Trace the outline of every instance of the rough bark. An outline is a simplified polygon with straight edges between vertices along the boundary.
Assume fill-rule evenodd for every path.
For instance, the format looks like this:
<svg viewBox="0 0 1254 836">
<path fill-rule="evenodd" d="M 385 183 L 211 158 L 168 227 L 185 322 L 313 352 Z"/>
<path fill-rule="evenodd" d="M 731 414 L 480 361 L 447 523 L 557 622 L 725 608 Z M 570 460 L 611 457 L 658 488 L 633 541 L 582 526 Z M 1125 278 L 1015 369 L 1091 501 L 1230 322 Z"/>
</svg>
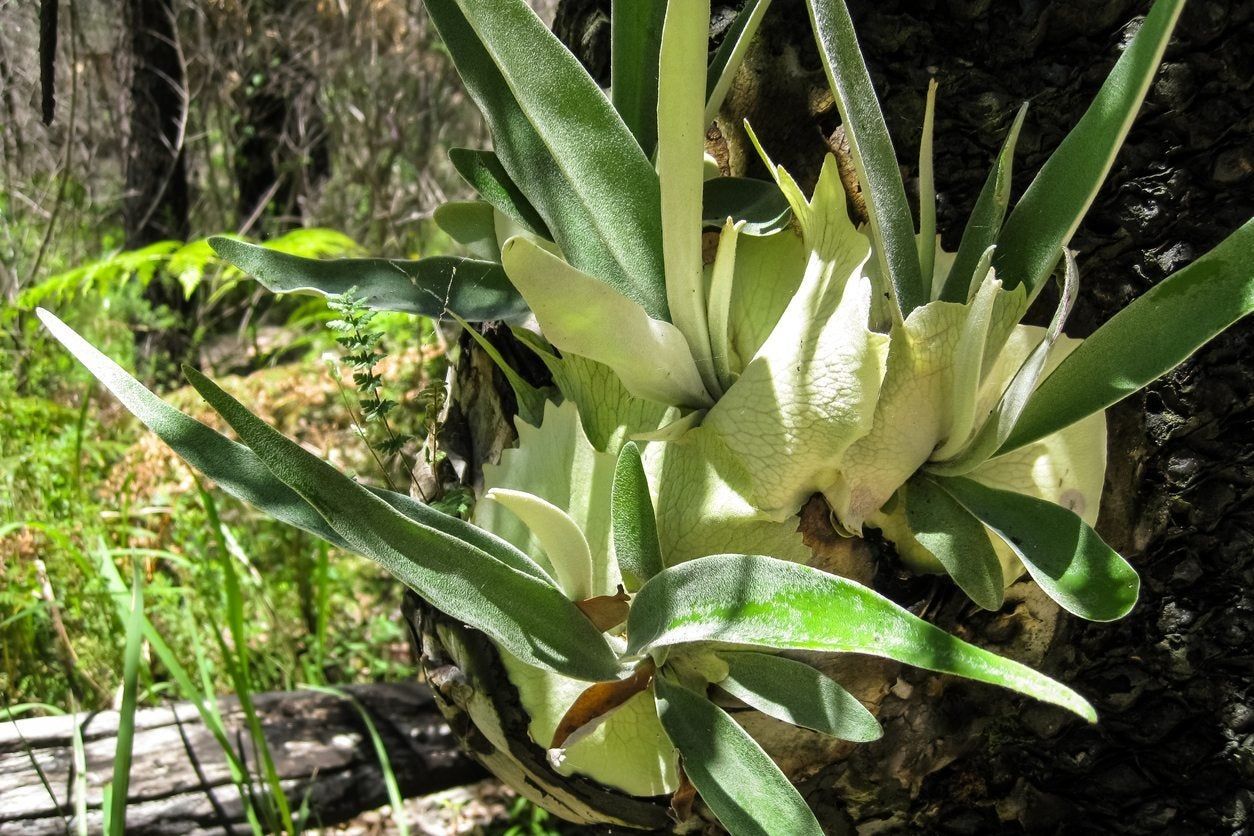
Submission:
<svg viewBox="0 0 1254 836">
<path fill-rule="evenodd" d="M 256 707 L 286 795 L 295 811 L 308 796 L 311 824 L 335 824 L 388 802 L 381 767 L 359 712 L 347 701 L 328 694 L 300 691 L 256 695 Z M 224 834 L 249 830 L 241 801 L 220 746 L 201 722 L 194 705 L 182 703 L 169 708 L 144 709 L 137 714 L 126 833 L 159 836 Z M 62 836 L 74 807 L 69 797 L 74 785 L 72 739 L 74 724 L 80 723 L 85 750 L 89 832 L 99 832 L 102 787 L 111 780 L 118 719 L 116 711 L 97 714 L 30 719 L 0 725 L 0 834 L 8 836 Z M 366 710 L 384 742 L 402 794 L 409 796 L 430 793 L 477 780 L 483 776 L 481 768 L 459 751 L 456 740 L 436 708 L 427 686 L 410 683 L 345 687 Z M 219 703 L 229 736 L 255 772 L 255 759 L 238 701 L 231 697 Z M 55 798 L 51 798 L 34 767 L 37 761 Z"/>
<path fill-rule="evenodd" d="M 1254 817 L 1254 735 L 1250 643 L 1254 633 L 1254 557 L 1250 498 L 1254 385 L 1240 349 L 1254 334 L 1248 321 L 1233 328 L 1168 377 L 1110 411 L 1110 464 L 1099 529 L 1143 574 L 1142 600 L 1130 617 L 1116 624 L 1089 624 L 1065 615 L 1025 583 L 1011 592 L 1009 605 L 996 615 L 976 612 L 944 581 L 908 577 L 885 545 L 871 540 L 877 588 L 969 639 L 1042 668 L 1090 696 L 1103 717 L 1098 726 L 1086 727 L 1055 710 L 996 690 L 910 671 L 886 679 L 878 705 L 886 736 L 832 763 L 837 753 L 813 753 L 782 737 L 774 745 L 831 832 L 1245 832 Z M 903 168 L 913 176 L 928 76 L 940 78 L 936 162 L 940 228 L 951 251 L 1015 110 L 1024 99 L 1033 102 L 1017 157 L 1016 192 L 1021 192 L 1045 158 L 1082 114 L 1148 5 L 1134 0 L 991 3 L 986 0 L 848 0 Z M 1079 254 L 1084 286 L 1068 331 L 1082 337 L 1135 297 L 1209 248 L 1250 217 L 1254 208 L 1254 71 L 1248 46 L 1254 38 L 1254 9 L 1238 0 L 1195 0 L 1187 8 L 1172 46 L 1114 169 L 1072 244 Z M 810 183 L 839 126 L 801 0 L 777 0 L 722 119 L 731 169 L 763 174 L 736 127 L 747 116 L 774 157 Z M 604 0 L 564 0 L 554 26 L 594 73 L 604 70 Z M 473 452 L 488 457 L 500 439 Z"/>
</svg>

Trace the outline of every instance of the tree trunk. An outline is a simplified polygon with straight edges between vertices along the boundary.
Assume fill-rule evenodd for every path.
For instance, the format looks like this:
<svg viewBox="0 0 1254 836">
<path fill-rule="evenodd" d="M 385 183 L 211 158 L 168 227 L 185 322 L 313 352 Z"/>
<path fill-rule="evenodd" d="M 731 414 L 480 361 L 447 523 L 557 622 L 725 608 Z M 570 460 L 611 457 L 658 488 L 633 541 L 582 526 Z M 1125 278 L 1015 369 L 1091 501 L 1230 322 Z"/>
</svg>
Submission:
<svg viewBox="0 0 1254 836">
<path fill-rule="evenodd" d="M 887 731 L 883 740 L 844 751 L 814 749 L 806 732 L 749 724 L 800 785 L 829 832 L 1150 832 L 1169 827 L 1173 833 L 1244 832 L 1254 814 L 1250 642 L 1254 635 L 1254 563 L 1250 452 L 1254 447 L 1254 383 L 1240 361 L 1254 325 L 1238 324 L 1171 375 L 1109 412 L 1110 460 L 1099 531 L 1139 569 L 1143 580 L 1140 604 L 1126 620 L 1093 625 L 1062 613 L 1029 583 L 1016 584 L 999 614 L 974 611 L 947 581 L 909 577 L 885 545 L 869 541 L 875 587 L 906 606 L 925 602 L 929 619 L 979 644 L 1043 669 L 1090 697 L 1103 719 L 1085 727 L 1059 710 L 987 687 L 910 670 L 883 669 L 877 709 Z M 951 251 L 1019 103 L 1032 101 L 1016 162 L 1016 196 L 1083 113 L 1148 5 L 1134 0 L 991 3 L 987 0 L 848 0 L 902 166 L 914 175 L 928 75 L 939 77 L 935 166 L 945 247 Z M 1078 250 L 1084 284 L 1068 332 L 1082 337 L 1152 285 L 1202 254 L 1252 215 L 1254 160 L 1254 80 L 1248 44 L 1254 41 L 1254 8 L 1237 0 L 1197 0 L 1188 6 L 1158 77 L 1106 184 L 1070 246 Z M 776 0 L 720 119 L 721 151 L 733 173 L 765 174 L 738 125 L 749 117 L 768 151 L 804 184 L 814 182 L 823 153 L 839 143 L 838 122 L 801 0 Z M 501 422 L 511 399 L 472 350 L 459 371 L 461 414 L 480 416 L 461 441 L 469 466 L 494 457 L 509 434 Z M 595 73 L 604 66 L 606 0 L 563 0 L 554 28 Z M 714 3 L 716 25 L 732 3 Z"/>
<path fill-rule="evenodd" d="M 329 139 L 319 104 L 318 79 L 286 38 L 266 38 L 250 56 L 253 65 L 244 68 L 245 81 L 239 95 L 240 131 L 233 159 L 238 190 L 237 210 L 241 228 L 255 235 L 271 236 L 299 227 L 303 211 L 302 201 L 311 186 L 327 178 L 330 170 Z M 296 30 L 296 16 L 313 13 L 309 3 L 263 0 L 248 5 L 250 28 L 255 33 Z"/>
<path fill-rule="evenodd" d="M 130 40 L 131 80 L 125 167 L 126 195 L 124 210 L 126 247 L 133 250 L 167 239 L 184 240 L 189 236 L 189 194 L 184 152 L 187 92 L 183 63 L 178 46 L 178 33 L 173 0 L 126 0 L 125 13 Z M 165 281 L 158 273 L 146 289 L 146 298 L 156 308 L 165 307 L 175 316 L 172 326 L 136 331 L 138 355 L 152 363 L 158 378 L 174 373 L 182 361 L 189 359 L 194 327 L 194 307 L 177 282 Z"/>
<path fill-rule="evenodd" d="M 345 699 L 322 693 L 299 691 L 256 695 L 255 705 L 286 794 L 294 811 L 308 798 L 311 824 L 332 825 L 387 803 L 383 773 L 368 732 L 357 709 Z M 126 829 L 128 834 L 224 834 L 249 830 L 240 795 L 232 781 L 223 751 L 189 702 L 141 711 L 137 714 Z M 30 719 L 0 725 L 0 834 L 15 836 L 62 836 L 74 811 L 73 732 L 80 723 L 85 753 L 89 832 L 99 832 L 102 787 L 111 780 L 118 719 L 116 711 L 93 714 Z M 345 687 L 367 713 L 384 743 L 402 795 L 428 794 L 480 779 L 484 772 L 458 749 L 457 742 L 433 704 L 430 691 L 423 685 L 412 683 Z M 219 703 L 229 737 L 257 775 L 251 741 L 237 700 L 229 697 Z M 35 763 L 49 784 L 45 789 Z M 264 793 L 264 785 L 254 784 L 253 790 Z"/>
</svg>

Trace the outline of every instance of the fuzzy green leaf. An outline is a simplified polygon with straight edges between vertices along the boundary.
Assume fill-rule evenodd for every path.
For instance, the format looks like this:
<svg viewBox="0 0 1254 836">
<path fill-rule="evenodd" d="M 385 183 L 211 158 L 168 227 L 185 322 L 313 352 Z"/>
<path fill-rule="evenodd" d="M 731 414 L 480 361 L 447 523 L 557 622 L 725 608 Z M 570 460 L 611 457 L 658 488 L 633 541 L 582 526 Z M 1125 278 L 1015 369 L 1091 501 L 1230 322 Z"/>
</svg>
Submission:
<svg viewBox="0 0 1254 836">
<path fill-rule="evenodd" d="M 434 209 L 433 219 L 439 227 L 459 244 L 465 247 L 474 259 L 499 262 L 499 248 L 496 236 L 494 207 L 483 201 L 449 201 Z"/>
<path fill-rule="evenodd" d="M 440 610 L 480 630 L 523 661 L 578 679 L 593 680 L 615 678 L 619 667 L 615 654 L 589 620 L 556 588 L 501 562 L 484 551 L 436 529 L 415 523 L 348 477 L 267 425 L 198 371 L 185 366 L 184 372 L 195 389 L 219 412 L 273 473 L 308 501 L 356 552 L 371 558 Z"/>
<path fill-rule="evenodd" d="M 634 598 L 628 623 L 628 653 L 639 653 L 650 649 L 694 642 L 718 642 L 771 648 L 860 653 L 888 658 L 928 670 L 955 675 L 1005 687 L 1070 710 L 1092 722 L 1096 716 L 1092 706 L 1072 690 L 1034 670 L 963 641 L 922 620 L 877 593 L 851 581 L 813 568 L 760 555 L 722 555 L 699 558 L 667 569 L 648 582 Z"/>
<path fill-rule="evenodd" d="M 1032 577 L 1050 597 L 1070 612 L 1089 620 L 1110 621 L 1123 617 L 1131 610 L 1138 597 L 1139 579 L 1134 569 L 1071 510 L 1038 498 L 988 487 L 972 480 L 960 478 L 938 478 L 937 483 L 979 520 L 997 533 L 1024 563 Z"/>
<path fill-rule="evenodd" d="M 654 509 L 639 449 L 633 442 L 623 444 L 617 460 L 611 497 L 611 523 L 615 554 L 625 583 L 629 591 L 634 591 L 663 569 Z"/>
<path fill-rule="evenodd" d="M 1028 107 L 1026 102 L 1017 113 L 997 158 L 976 201 L 966 226 L 957 252 L 938 298 L 944 301 L 963 303 L 967 302 L 973 290 L 973 285 L 982 279 L 977 268 L 985 252 L 994 245 L 1001 230 L 1011 195 L 1013 156 Z"/>
<path fill-rule="evenodd" d="M 659 82 L 659 58 L 664 20 L 668 4 L 666 0 L 613 0 L 611 11 L 611 99 L 615 108 L 639 144 L 644 154 L 652 157 L 657 143 L 657 105 Z"/>
<path fill-rule="evenodd" d="M 504 169 L 496 155 L 493 151 L 454 148 L 449 151 L 449 159 L 461 177 L 476 190 L 482 199 L 504 214 L 534 233 L 551 240 L 552 236 L 543 219 Z"/>
<path fill-rule="evenodd" d="M 1013 210 L 998 237 L 993 265 L 1009 289 L 1024 283 L 1031 300 L 1053 270 L 1104 181 L 1143 101 L 1184 4 L 1184 0 L 1157 0 L 1130 44 L 1126 47 L 1088 110 L 1043 166 Z"/>
<path fill-rule="evenodd" d="M 807 0 L 820 54 L 832 88 L 866 203 L 876 255 L 882 273 L 890 279 L 902 317 L 929 300 L 929 289 L 920 270 L 913 223 L 893 146 L 865 64 L 859 48 L 845 0 Z"/>
<path fill-rule="evenodd" d="M 1005 453 L 1033 442 L 1124 399 L 1178 365 L 1213 337 L 1254 310 L 1254 218 L 1205 255 L 1156 285 L 1105 323 L 1064 360 L 1036 389 L 1009 437 L 998 452 Z"/>
<path fill-rule="evenodd" d="M 563 253 L 574 266 L 601 280 L 642 306 L 654 319 L 669 320 L 662 259 L 659 179 L 636 141 L 597 84 L 523 0 L 430 0 L 425 4 L 470 93 L 486 118 L 501 165 L 547 223 Z"/>
<path fill-rule="evenodd" d="M 342 259 L 324 260 L 303 258 L 224 237 L 213 237 L 209 242 L 220 256 L 276 293 L 308 291 L 328 295 L 340 295 L 353 288 L 357 288 L 357 296 L 371 308 L 411 313 L 442 319 L 450 310 L 467 321 L 516 320 L 527 315 L 526 305 L 508 280 L 499 264 L 460 257 L 438 256 L 413 261 L 394 259 Z"/>
<path fill-rule="evenodd" d="M 346 543 L 304 499 L 276 478 L 251 450 L 229 439 L 164 402 L 48 311 L 39 308 L 37 315 L 51 334 L 69 350 L 124 406 L 189 464 L 212 479 L 227 493 L 260 509 L 281 521 L 321 537 L 340 547 L 346 547 Z"/>
<path fill-rule="evenodd" d="M 809 665 L 777 655 L 749 652 L 721 654 L 729 669 L 728 678 L 716 683 L 722 689 L 762 712 L 788 723 L 854 742 L 868 742 L 881 738 L 883 731 L 875 717 L 850 693 L 830 678 Z"/>
<path fill-rule="evenodd" d="M 729 177 L 716 177 L 705 181 L 703 187 L 703 224 L 707 227 L 721 228 L 727 219 L 744 223 L 740 231 L 746 234 L 760 236 L 769 235 L 785 228 L 793 216 L 790 205 L 776 183 L 749 178 Z"/>
<path fill-rule="evenodd" d="M 1004 581 L 1002 567 L 984 526 L 956 500 L 934 482 L 924 477 L 917 477 L 909 482 L 905 490 L 905 500 L 908 522 L 913 537 L 938 560 L 958 586 L 977 604 L 987 610 L 999 610 L 1004 600 Z"/>
<path fill-rule="evenodd" d="M 228 494 L 250 504 L 278 520 L 308 532 L 349 551 L 351 547 L 306 500 L 273 475 L 252 450 L 229 439 L 164 402 L 50 313 L 41 309 L 36 312 L 47 328 L 124 406 L 190 465 L 207 476 Z M 552 585 L 546 573 L 527 556 L 507 542 L 458 518 L 448 516 L 403 494 L 369 486 L 370 491 L 404 515 L 422 526 L 435 528 L 482 549 L 501 562 Z"/>
<path fill-rule="evenodd" d="M 731 718 L 702 695 L 664 676 L 657 676 L 653 683 L 658 712 L 667 735 L 681 754 L 683 768 L 703 799 L 726 829 L 737 836 L 822 836 L 823 832 L 814 816 L 796 789 L 759 745 Z"/>
</svg>

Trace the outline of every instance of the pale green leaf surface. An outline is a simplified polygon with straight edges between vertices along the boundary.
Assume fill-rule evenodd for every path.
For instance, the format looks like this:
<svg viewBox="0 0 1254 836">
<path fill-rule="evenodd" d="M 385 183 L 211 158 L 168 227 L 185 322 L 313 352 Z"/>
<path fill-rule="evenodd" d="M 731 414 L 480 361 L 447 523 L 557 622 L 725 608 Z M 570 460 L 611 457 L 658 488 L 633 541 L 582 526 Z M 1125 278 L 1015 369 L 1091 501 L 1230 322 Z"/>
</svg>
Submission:
<svg viewBox="0 0 1254 836">
<path fill-rule="evenodd" d="M 684 771 L 722 825 L 737 836 L 822 836 L 823 832 L 814 816 L 796 789 L 759 745 L 734 721 L 705 697 L 660 675 L 655 679 L 654 690 L 658 712 L 667 735 L 680 753 Z"/>
<path fill-rule="evenodd" d="M 1109 621 L 1124 617 L 1136 602 L 1139 590 L 1139 578 L 1130 565 L 1104 542 L 1089 525 L 1073 512 L 1050 502 L 1013 492 L 997 490 L 964 478 L 938 478 L 937 483 L 976 517 L 991 528 L 1012 548 L 1039 586 L 1054 600 L 1070 612 L 1090 620 Z"/>
<path fill-rule="evenodd" d="M 713 122 L 724 101 L 744 57 L 770 4 L 770 0 L 748 0 L 725 33 L 723 40 L 711 61 L 707 71 L 707 83 L 706 102 L 703 120 L 706 126 Z"/>
<path fill-rule="evenodd" d="M 837 478 L 822 489 L 842 526 L 849 532 L 859 532 L 864 521 L 882 507 L 895 491 L 933 455 L 934 450 L 954 432 L 956 380 L 962 377 L 958 371 L 978 362 L 979 355 L 958 357 L 960 344 L 979 344 L 978 333 L 964 328 L 976 308 L 937 300 L 917 309 L 897 326 L 889 347 L 886 371 L 870 432 L 853 443 L 846 452 Z M 1005 292 L 991 273 L 986 278 L 987 292 L 994 294 L 992 314 L 987 318 L 985 346 L 1009 331 L 1022 312 L 1023 291 Z"/>
<path fill-rule="evenodd" d="M 438 530 L 415 523 L 369 491 L 271 428 L 196 370 L 184 368 L 190 382 L 214 409 L 222 415 L 269 469 L 313 506 L 354 551 L 371 558 L 440 610 L 480 630 L 521 659 L 575 678 L 598 680 L 616 677 L 618 666 L 616 655 L 589 620 L 553 586 L 504 564 L 482 550 Z"/>
<path fill-rule="evenodd" d="M 1019 110 L 968 219 L 958 250 L 944 280 L 943 287 L 935 297 L 947 301 L 962 303 L 968 301 L 970 290 L 978 275 L 977 266 L 985 252 L 996 243 L 1010 201 L 1014 152 L 1028 107 L 1026 102 Z"/>
<path fill-rule="evenodd" d="M 733 353 L 730 326 L 737 246 L 741 226 L 728 219 L 721 232 L 713 264 L 710 273 L 708 303 L 708 322 L 712 359 L 719 395 L 725 392 L 736 380 L 743 368 L 741 358 Z"/>
<path fill-rule="evenodd" d="M 632 795 L 648 797 L 673 793 L 678 784 L 674 751 L 661 726 L 651 692 L 646 689 L 609 714 L 591 733 L 568 743 L 556 768 L 561 775 L 581 775 Z M 543 749 L 548 749 L 559 723 L 589 683 L 562 677 L 520 662 L 506 652 L 501 657 L 511 684 L 518 688 L 519 698 L 529 717 L 528 731 L 532 739 Z"/>
<path fill-rule="evenodd" d="M 1069 345 L 1055 351 L 1068 316 L 1078 294 L 1078 270 L 1073 254 L 1068 251 L 1064 254 L 1066 267 L 1058 305 L 1044 336 L 1014 374 L 996 404 L 970 439 L 965 441 L 972 425 L 969 421 L 961 433 L 954 431 L 947 442 L 931 457 L 938 463 L 928 468 L 941 475 L 962 475 L 968 473 L 990 458 L 1011 434 L 1047 366 L 1056 365 L 1070 349 Z M 975 404 L 976 400 L 973 396 L 968 403 Z"/>
<path fill-rule="evenodd" d="M 573 601 L 581 601 L 592 597 L 605 587 L 603 576 L 598 583 L 594 578 L 594 567 L 588 543 L 579 527 L 564 511 L 543 499 L 528 492 L 494 487 L 484 494 L 483 501 L 496 502 L 518 517 L 534 536 L 546 556 L 561 590 Z"/>
<path fill-rule="evenodd" d="M 543 219 L 512 180 L 493 151 L 453 148 L 449 152 L 449 157 L 455 169 L 466 182 L 476 190 L 482 199 L 532 232 L 546 238 L 553 238 Z"/>
<path fill-rule="evenodd" d="M 680 441 L 648 445 L 645 451 L 646 470 L 657 493 L 657 524 L 664 562 L 671 565 L 698 557 L 734 550 L 754 551 L 796 561 L 807 561 L 811 555 L 797 531 L 797 517 L 775 522 L 765 516 L 728 483 L 729 474 L 735 474 L 742 465 L 730 457 L 725 448 L 702 427 L 687 432 Z M 731 476 L 738 483 L 745 481 L 744 476 Z"/>
<path fill-rule="evenodd" d="M 911 480 L 906 487 L 904 497 L 910 533 L 942 566 L 959 587 L 977 604 L 987 610 L 998 610 L 1003 603 L 1005 582 L 1002 564 L 982 523 L 943 489 L 930 479 L 920 476 Z"/>
<path fill-rule="evenodd" d="M 1008 688 L 1063 707 L 1094 721 L 1094 709 L 1077 693 L 1034 670 L 967 643 L 922 620 L 878 594 L 851 581 L 813 568 L 757 555 L 718 555 L 672 566 L 649 581 L 634 598 L 628 623 L 628 653 L 692 642 L 718 642 L 771 648 L 860 653 L 888 658 L 928 670 L 956 675 Z"/>
<path fill-rule="evenodd" d="M 1050 275 L 1106 177 L 1152 81 L 1185 0 L 1156 0 L 1133 40 L 1126 47 L 1087 111 L 1043 166 L 1012 211 L 998 237 L 994 265 L 1010 288 L 1022 282 L 1032 300 Z"/>
<path fill-rule="evenodd" d="M 661 190 L 662 239 L 667 299 L 672 322 L 684 336 L 707 392 L 717 397 L 719 390 L 711 355 L 701 243 L 705 126 L 702 122 L 710 9 L 709 0 L 686 0 L 667 4 L 659 63 L 657 172 Z"/>
<path fill-rule="evenodd" d="M 709 405 L 709 397 L 683 334 L 671 323 L 651 318 L 641 306 L 523 238 L 513 238 L 503 246 L 502 261 L 509 276 L 529 304 L 545 335 L 558 348 L 609 365 L 633 395 L 669 405 L 700 407 Z"/>
<path fill-rule="evenodd" d="M 466 248 L 471 257 L 481 260 L 499 262 L 499 247 L 497 242 L 494 207 L 485 201 L 449 201 L 437 207 L 432 216 L 437 225 L 455 241 Z"/>
<path fill-rule="evenodd" d="M 943 459 L 956 453 L 976 428 L 978 397 L 982 381 L 983 364 L 996 303 L 1002 297 L 1000 281 L 985 280 L 970 303 L 954 351 L 947 438 L 932 454 L 930 458 Z"/>
<path fill-rule="evenodd" d="M 633 592 L 663 568 L 653 502 L 639 449 L 633 442 L 624 444 L 618 456 L 611 495 L 611 528 L 616 559 L 627 590 Z"/>
<path fill-rule="evenodd" d="M 1182 362 L 1214 336 L 1254 309 L 1254 222 L 1252 218 L 1212 250 L 1152 288 L 1101 326 L 1038 386 L 1000 452 L 1009 452 L 1122 400 Z"/>
<path fill-rule="evenodd" d="M 914 309 L 928 301 L 928 287 L 924 285 L 915 244 L 914 227 L 896 157 L 879 104 L 859 48 L 845 0 L 807 0 L 821 58 L 834 94 L 866 203 L 875 252 L 882 274 L 890 279 L 902 317 L 908 316 Z"/>
<path fill-rule="evenodd" d="M 550 402 L 546 405 L 543 423 L 538 428 L 516 419 L 519 443 L 517 448 L 504 450 L 498 464 L 484 464 L 483 477 L 485 492 L 500 488 L 532 494 L 557 507 L 572 519 L 584 536 L 597 571 L 594 577 L 603 579 L 603 586 L 593 590 L 593 595 L 612 594 L 620 581 L 613 558 L 609 513 L 616 457 L 595 450 L 585 436 L 575 404 L 568 401 L 559 406 Z M 551 566 L 538 538 L 515 516 L 496 504 L 488 502 L 475 505 L 473 520 L 475 524 L 512 544 L 547 569 Z"/>
<path fill-rule="evenodd" d="M 829 199 L 824 184 L 831 184 L 834 173 L 821 178 L 813 205 L 794 207 L 813 249 L 800 286 L 767 340 L 721 399 L 710 410 L 702 426 L 740 463 L 740 469 L 728 477 L 743 476 L 748 481 L 732 485 L 768 516 L 781 520 L 795 513 L 810 495 L 827 487 L 835 478 L 845 450 L 871 429 L 877 395 L 883 375 L 888 338 L 867 329 L 871 290 L 861 271 L 869 256 L 869 245 L 844 214 L 843 197 Z"/>
<path fill-rule="evenodd" d="M 470 321 L 521 319 L 527 312 L 525 304 L 498 263 L 450 256 L 435 256 L 414 261 L 394 259 L 336 259 L 326 260 L 305 258 L 223 237 L 213 237 L 209 242 L 220 256 L 276 293 L 313 292 L 325 295 L 340 295 L 355 287 L 357 297 L 373 308 L 418 314 L 439 319 L 449 310 Z"/>
<path fill-rule="evenodd" d="M 668 320 L 663 275 L 658 177 L 637 142 L 596 83 L 523 0 L 430 0 L 425 4 L 470 93 L 483 112 L 494 139 L 498 159 L 509 176 L 545 220 L 559 246 L 575 267 L 601 280 L 644 307 L 651 317 Z"/>
<path fill-rule="evenodd" d="M 741 238 L 737 245 L 729 319 L 730 341 L 734 355 L 746 364 L 755 357 L 774 329 L 799 287 L 805 271 L 807 253 L 801 236 L 790 227 L 768 236 L 760 237 L 750 236 Z"/>
<path fill-rule="evenodd" d="M 559 357 L 545 351 L 539 352 L 563 397 L 576 403 L 587 438 L 597 450 L 616 455 L 624 441 L 643 433 L 650 433 L 672 422 L 678 410 L 653 401 L 632 396 L 608 366 L 570 352 Z"/>
<path fill-rule="evenodd" d="M 722 653 L 729 669 L 728 677 L 715 683 L 724 690 L 762 712 L 785 722 L 853 742 L 868 742 L 881 738 L 883 731 L 875 717 L 851 694 L 832 679 L 809 665 L 777 655 L 749 652 Z"/>
</svg>

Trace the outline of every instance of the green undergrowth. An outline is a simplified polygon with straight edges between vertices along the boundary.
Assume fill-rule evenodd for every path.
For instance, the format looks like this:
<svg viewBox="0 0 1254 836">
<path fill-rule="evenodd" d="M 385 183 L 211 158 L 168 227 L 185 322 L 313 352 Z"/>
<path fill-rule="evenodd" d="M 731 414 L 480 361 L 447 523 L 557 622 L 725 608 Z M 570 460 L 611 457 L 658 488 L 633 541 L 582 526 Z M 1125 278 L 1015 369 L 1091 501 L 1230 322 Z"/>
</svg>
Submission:
<svg viewBox="0 0 1254 836">
<path fill-rule="evenodd" d="M 110 707 L 122 678 L 125 631 L 100 571 L 100 560 L 108 559 L 127 580 L 136 564 L 142 572 L 146 615 L 180 661 L 194 671 L 201 653 L 210 682 L 220 694 L 235 690 L 217 636 L 225 631 L 224 545 L 240 585 L 253 690 L 290 689 L 301 683 L 347 683 L 412 677 L 404 628 L 398 618 L 400 587 L 372 563 L 340 552 L 218 493 L 211 493 L 222 522 L 218 531 L 190 470 L 160 446 L 45 340 L 26 317 L 8 316 L 0 366 L 0 581 L 0 698 L 8 706 L 31 702 L 89 709 Z M 354 394 L 335 380 L 323 356 L 336 351 L 331 331 L 308 333 L 304 360 L 229 380 L 229 386 L 268 406 L 269 419 L 375 485 L 387 481 L 357 431 L 350 409 L 359 412 Z M 133 368 L 130 322 L 145 312 L 138 294 L 124 288 L 106 300 L 86 300 L 71 309 L 77 323 Z M 387 358 L 381 372 L 412 396 L 429 375 L 443 369 L 425 333 L 426 352 Z M 185 698 L 159 659 L 149 659 L 139 674 L 140 705 Z M 386 345 L 413 344 L 413 319 L 376 321 Z M 420 412 L 401 408 L 392 415 L 393 423 L 414 434 L 422 432 Z M 165 396 L 188 409 L 197 398 L 177 389 Z"/>
</svg>

